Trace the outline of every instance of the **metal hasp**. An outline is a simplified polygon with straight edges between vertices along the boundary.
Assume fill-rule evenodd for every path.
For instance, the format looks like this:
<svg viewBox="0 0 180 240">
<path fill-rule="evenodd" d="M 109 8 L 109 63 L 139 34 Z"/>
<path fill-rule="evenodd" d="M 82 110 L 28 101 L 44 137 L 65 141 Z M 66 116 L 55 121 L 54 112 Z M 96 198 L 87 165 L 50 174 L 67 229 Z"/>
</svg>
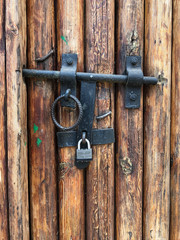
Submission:
<svg viewBox="0 0 180 240">
<path fill-rule="evenodd" d="M 91 156 L 92 152 L 91 147 L 88 147 L 86 143 L 88 142 L 89 146 L 94 145 L 107 144 L 115 142 L 114 132 L 114 128 L 100 129 L 93 129 L 94 112 L 96 92 L 96 82 L 108 82 L 125 84 L 125 108 L 140 108 L 141 88 L 142 84 L 157 84 L 157 78 L 153 77 L 144 77 L 141 68 L 141 56 L 132 56 L 126 57 L 126 67 L 125 71 L 126 75 L 116 75 L 104 74 L 88 73 L 76 72 L 77 68 L 77 54 L 62 54 L 62 66 L 60 71 L 52 71 L 28 69 L 23 69 L 23 76 L 26 77 L 45 78 L 53 80 L 56 79 L 60 80 L 61 86 L 61 95 L 53 103 L 51 111 L 53 121 L 60 130 L 57 134 L 57 139 L 58 147 L 67 147 L 78 146 L 78 143 L 81 143 L 81 148 L 77 150 L 75 162 L 76 167 L 80 169 L 86 168 L 92 160 Z M 79 110 L 79 117 L 77 122 L 72 127 L 62 127 L 56 120 L 55 108 L 58 101 L 61 101 L 61 106 L 75 108 L 77 103 Z M 80 96 L 80 102 L 76 97 L 76 80 L 81 81 Z"/>
</svg>

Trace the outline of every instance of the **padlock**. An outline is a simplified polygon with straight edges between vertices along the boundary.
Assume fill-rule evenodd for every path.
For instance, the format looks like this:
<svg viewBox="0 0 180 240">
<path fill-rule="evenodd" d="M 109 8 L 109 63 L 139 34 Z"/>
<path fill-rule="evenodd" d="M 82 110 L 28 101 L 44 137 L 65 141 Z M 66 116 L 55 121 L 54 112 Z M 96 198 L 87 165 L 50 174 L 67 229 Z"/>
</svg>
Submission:
<svg viewBox="0 0 180 240">
<path fill-rule="evenodd" d="M 81 147 L 82 139 L 80 139 L 78 143 L 78 147 L 76 151 L 76 161 L 79 162 L 90 162 L 92 159 L 92 148 L 90 147 L 90 143 L 88 139 L 85 138 L 85 140 L 87 144 L 87 149 L 81 149 Z"/>
</svg>

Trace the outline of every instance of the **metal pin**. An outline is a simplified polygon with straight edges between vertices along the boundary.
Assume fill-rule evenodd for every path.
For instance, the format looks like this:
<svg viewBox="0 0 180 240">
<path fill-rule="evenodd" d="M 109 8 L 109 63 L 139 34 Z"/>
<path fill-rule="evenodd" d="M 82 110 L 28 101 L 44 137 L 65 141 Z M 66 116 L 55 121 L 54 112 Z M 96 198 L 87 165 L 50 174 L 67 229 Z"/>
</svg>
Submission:
<svg viewBox="0 0 180 240">
<path fill-rule="evenodd" d="M 82 132 L 82 143 L 85 144 L 86 142 L 86 132 Z"/>
<path fill-rule="evenodd" d="M 100 116 L 97 116 L 96 119 L 99 120 L 104 118 L 112 114 L 112 112 L 110 110 L 109 112 L 104 114 Z"/>
<path fill-rule="evenodd" d="M 47 53 L 48 54 L 44 56 L 39 58 L 35 59 L 36 62 L 42 62 L 49 58 L 54 52 L 54 49 L 52 49 Z"/>
<path fill-rule="evenodd" d="M 65 102 L 66 101 L 68 101 L 68 99 L 71 93 L 71 89 L 67 89 L 64 95 Z"/>
</svg>

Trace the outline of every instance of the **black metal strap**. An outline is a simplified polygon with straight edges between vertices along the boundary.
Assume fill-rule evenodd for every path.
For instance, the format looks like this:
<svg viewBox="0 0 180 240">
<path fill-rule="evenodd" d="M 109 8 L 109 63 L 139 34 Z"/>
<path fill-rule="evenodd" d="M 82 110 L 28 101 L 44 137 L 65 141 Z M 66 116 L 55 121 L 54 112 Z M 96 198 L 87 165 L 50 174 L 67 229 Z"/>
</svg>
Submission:
<svg viewBox="0 0 180 240">
<path fill-rule="evenodd" d="M 92 130 L 94 115 L 95 102 L 96 92 L 96 83 L 94 82 L 83 82 L 82 80 L 81 84 L 80 97 L 80 101 L 82 105 L 83 109 L 83 118 L 79 125 L 77 133 L 76 145 L 82 137 L 82 133 L 84 132 L 86 133 L 86 137 L 89 141 L 91 145 L 92 143 Z M 75 160 L 75 164 L 79 169 L 86 168 L 89 164 L 89 162 L 79 162 Z"/>
<path fill-rule="evenodd" d="M 65 94 L 67 89 L 70 89 L 71 91 L 71 95 L 76 96 L 76 79 L 77 61 L 77 54 L 62 54 L 62 64 L 60 73 L 61 91 L 61 95 L 63 95 Z M 76 103 L 71 99 L 69 98 L 68 100 L 62 99 L 61 104 L 61 106 L 66 107 L 76 108 Z"/>
<path fill-rule="evenodd" d="M 105 129 L 92 129 L 92 137 L 91 144 L 94 145 L 98 145 L 114 143 L 115 142 L 114 129 L 112 128 L 109 128 Z M 66 132 L 57 132 L 57 137 L 58 147 L 62 147 L 60 148 L 67 147 L 72 147 L 77 146 L 77 132 L 75 131 L 68 131 Z"/>
<path fill-rule="evenodd" d="M 96 93 L 96 83 L 94 82 L 81 82 L 80 99 L 83 109 L 83 118 L 78 128 L 77 135 L 77 143 L 82 137 L 82 132 L 86 132 L 86 137 L 90 142 L 91 144 L 91 138 L 92 138 L 91 134 L 94 116 L 95 101 Z"/>
</svg>

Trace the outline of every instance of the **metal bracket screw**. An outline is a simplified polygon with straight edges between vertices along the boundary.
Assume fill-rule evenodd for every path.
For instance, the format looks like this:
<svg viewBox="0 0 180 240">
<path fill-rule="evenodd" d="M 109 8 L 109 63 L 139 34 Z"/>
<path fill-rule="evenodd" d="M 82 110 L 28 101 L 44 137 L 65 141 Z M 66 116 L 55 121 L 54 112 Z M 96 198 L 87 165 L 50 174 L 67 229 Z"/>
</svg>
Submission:
<svg viewBox="0 0 180 240">
<path fill-rule="evenodd" d="M 135 57 L 133 56 L 131 60 L 132 65 L 136 65 L 138 62 L 138 61 L 137 57 Z"/>
<path fill-rule="evenodd" d="M 132 91 L 131 91 L 129 95 L 129 98 L 133 101 L 135 101 L 137 97 L 137 94 Z"/>
<path fill-rule="evenodd" d="M 73 63 L 73 59 L 72 58 L 68 58 L 67 60 L 67 64 L 70 65 L 74 64 Z"/>
</svg>

